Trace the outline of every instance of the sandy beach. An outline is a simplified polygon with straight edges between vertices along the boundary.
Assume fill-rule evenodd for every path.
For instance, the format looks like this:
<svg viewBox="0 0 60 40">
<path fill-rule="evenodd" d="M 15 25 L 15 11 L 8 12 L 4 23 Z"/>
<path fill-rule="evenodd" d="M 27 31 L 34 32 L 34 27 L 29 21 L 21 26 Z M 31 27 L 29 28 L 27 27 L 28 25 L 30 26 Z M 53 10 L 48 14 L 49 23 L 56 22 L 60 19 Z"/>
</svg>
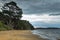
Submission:
<svg viewBox="0 0 60 40">
<path fill-rule="evenodd" d="M 0 31 L 0 40 L 43 40 L 43 39 L 38 37 L 37 35 L 33 35 L 30 30 L 12 30 L 10 31 Z"/>
</svg>

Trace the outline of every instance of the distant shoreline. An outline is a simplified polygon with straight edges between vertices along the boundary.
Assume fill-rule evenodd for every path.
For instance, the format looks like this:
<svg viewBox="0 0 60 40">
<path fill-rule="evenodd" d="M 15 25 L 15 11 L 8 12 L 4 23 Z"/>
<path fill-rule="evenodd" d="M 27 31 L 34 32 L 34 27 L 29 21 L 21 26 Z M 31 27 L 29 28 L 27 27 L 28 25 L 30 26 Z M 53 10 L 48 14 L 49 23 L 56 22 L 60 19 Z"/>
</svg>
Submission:
<svg viewBox="0 0 60 40">
<path fill-rule="evenodd" d="M 60 28 L 34 28 L 37 29 L 60 29 Z"/>
</svg>

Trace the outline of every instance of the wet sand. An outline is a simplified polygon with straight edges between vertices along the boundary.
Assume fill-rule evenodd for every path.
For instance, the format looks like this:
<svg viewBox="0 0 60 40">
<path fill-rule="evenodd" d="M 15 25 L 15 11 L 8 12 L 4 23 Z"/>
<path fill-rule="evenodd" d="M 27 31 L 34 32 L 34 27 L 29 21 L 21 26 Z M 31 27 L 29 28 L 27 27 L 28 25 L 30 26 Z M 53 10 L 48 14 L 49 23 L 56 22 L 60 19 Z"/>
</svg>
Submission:
<svg viewBox="0 0 60 40">
<path fill-rule="evenodd" d="M 33 35 L 30 30 L 12 30 L 10 31 L 0 31 L 0 40 L 43 40 L 43 39 L 38 37 L 37 35 Z"/>
</svg>

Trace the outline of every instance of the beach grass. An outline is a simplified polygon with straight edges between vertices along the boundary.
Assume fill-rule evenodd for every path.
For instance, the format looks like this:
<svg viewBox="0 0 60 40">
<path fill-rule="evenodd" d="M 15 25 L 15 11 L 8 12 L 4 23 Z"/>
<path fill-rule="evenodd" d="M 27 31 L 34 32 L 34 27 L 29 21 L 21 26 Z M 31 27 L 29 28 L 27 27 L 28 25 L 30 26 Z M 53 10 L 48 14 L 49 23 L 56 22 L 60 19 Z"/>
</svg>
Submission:
<svg viewBox="0 0 60 40">
<path fill-rule="evenodd" d="M 11 30 L 9 31 L 0 31 L 0 40 L 43 40 L 43 39 L 38 37 L 37 35 L 33 35 L 30 30 Z"/>
</svg>

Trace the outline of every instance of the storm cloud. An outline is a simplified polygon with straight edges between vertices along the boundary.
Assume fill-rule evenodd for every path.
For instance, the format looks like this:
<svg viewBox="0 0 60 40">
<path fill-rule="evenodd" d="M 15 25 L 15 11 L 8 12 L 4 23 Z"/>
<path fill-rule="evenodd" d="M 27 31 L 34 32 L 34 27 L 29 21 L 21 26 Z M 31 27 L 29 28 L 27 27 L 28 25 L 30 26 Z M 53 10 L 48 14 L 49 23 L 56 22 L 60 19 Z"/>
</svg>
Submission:
<svg viewBox="0 0 60 40">
<path fill-rule="evenodd" d="M 59 11 L 60 14 L 60 0 L 1 0 L 2 2 L 6 2 L 15 1 L 18 5 L 21 9 L 22 8 L 24 14 L 39 14 L 37 15 L 41 14 L 39 15 L 44 14 L 58 14 Z M 55 13 L 56 11 L 57 13 Z"/>
</svg>

